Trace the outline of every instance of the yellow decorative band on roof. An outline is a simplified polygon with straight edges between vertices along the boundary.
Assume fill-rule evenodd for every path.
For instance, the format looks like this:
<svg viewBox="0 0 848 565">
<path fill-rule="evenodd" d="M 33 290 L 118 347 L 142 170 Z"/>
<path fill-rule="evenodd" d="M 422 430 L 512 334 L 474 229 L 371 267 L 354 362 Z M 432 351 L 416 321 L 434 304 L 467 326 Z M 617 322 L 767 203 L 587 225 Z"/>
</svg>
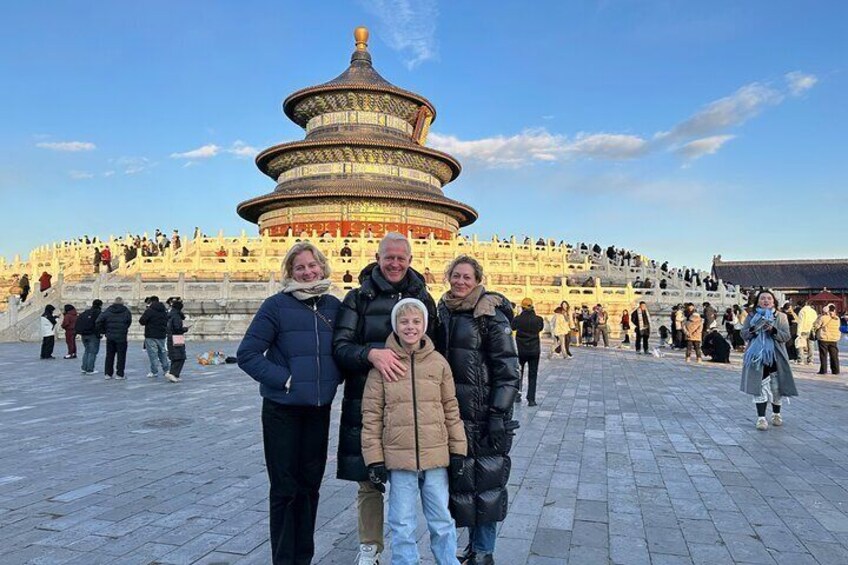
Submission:
<svg viewBox="0 0 848 565">
<path fill-rule="evenodd" d="M 356 175 L 369 174 L 394 178 L 400 178 L 423 183 L 441 189 L 442 185 L 438 178 L 433 175 L 414 169 L 392 165 L 372 163 L 336 162 L 305 165 L 292 168 L 280 174 L 277 180 L 281 183 L 297 179 L 326 175 Z"/>
<path fill-rule="evenodd" d="M 328 126 L 339 125 L 368 125 L 389 128 L 411 136 L 413 132 L 413 127 L 406 121 L 396 116 L 388 114 L 376 112 L 358 111 L 341 111 L 335 112 L 324 113 L 310 119 L 307 124 L 306 129 L 307 134 L 315 129 Z"/>
</svg>

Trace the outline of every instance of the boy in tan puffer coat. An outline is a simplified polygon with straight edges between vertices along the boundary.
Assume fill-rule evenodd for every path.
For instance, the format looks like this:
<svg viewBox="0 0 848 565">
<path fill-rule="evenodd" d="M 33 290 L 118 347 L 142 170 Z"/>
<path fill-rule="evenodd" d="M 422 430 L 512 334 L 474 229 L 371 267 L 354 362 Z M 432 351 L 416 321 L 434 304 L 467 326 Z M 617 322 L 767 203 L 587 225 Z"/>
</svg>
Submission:
<svg viewBox="0 0 848 565">
<path fill-rule="evenodd" d="M 393 350 L 407 367 L 406 375 L 397 381 L 387 382 L 375 368 L 369 373 L 362 399 L 362 449 L 370 480 L 380 489 L 390 480 L 388 522 L 392 535 L 392 562 L 419 563 L 419 555 L 415 537 L 417 505 L 419 492 L 430 535 L 432 551 L 437 565 L 455 565 L 457 544 L 455 524 L 448 509 L 449 490 L 448 471 L 454 479 L 462 475 L 464 458 L 467 453 L 467 442 L 458 406 L 452 374 L 447 360 L 435 351 L 433 343 L 426 335 L 427 307 L 417 299 L 408 298 L 398 302 L 392 310 L 391 317 L 393 332 L 386 341 L 386 348 Z"/>
<path fill-rule="evenodd" d="M 702 355 L 701 344 L 702 340 L 704 323 L 699 313 L 693 311 L 683 325 L 683 328 L 686 340 L 686 352 L 685 361 L 689 363 L 693 347 L 697 357 L 697 363 L 702 363 Z"/>
</svg>

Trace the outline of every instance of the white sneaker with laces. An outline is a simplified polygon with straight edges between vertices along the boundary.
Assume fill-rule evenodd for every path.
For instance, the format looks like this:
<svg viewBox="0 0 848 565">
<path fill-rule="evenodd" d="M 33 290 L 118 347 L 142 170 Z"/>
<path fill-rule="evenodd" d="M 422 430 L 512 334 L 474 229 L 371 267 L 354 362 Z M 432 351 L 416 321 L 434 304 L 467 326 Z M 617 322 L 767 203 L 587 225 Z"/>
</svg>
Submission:
<svg viewBox="0 0 848 565">
<path fill-rule="evenodd" d="M 768 423 L 765 417 L 758 417 L 756 424 L 756 429 L 762 431 L 767 430 L 768 428 Z"/>
<path fill-rule="evenodd" d="M 177 383 L 182 382 L 180 378 L 170 373 L 165 373 L 165 377 L 169 382 L 173 383 Z"/>
<path fill-rule="evenodd" d="M 772 424 L 775 426 L 782 426 L 783 423 L 781 414 L 777 413 L 776 413 L 772 415 Z"/>
<path fill-rule="evenodd" d="M 360 551 L 358 557 L 357 565 L 380 565 L 380 554 L 377 550 L 377 547 L 373 545 L 361 544 L 360 547 Z"/>
<path fill-rule="evenodd" d="M 157 374 L 153 373 L 154 372 L 150 372 L 147 374 L 147 378 L 156 378 Z"/>
</svg>

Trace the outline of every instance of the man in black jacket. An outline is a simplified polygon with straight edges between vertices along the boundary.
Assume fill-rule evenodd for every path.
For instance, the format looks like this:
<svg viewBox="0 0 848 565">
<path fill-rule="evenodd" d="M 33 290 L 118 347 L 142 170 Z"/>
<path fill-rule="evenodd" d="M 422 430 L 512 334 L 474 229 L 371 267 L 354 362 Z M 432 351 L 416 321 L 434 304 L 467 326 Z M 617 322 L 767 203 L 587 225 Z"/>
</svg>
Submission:
<svg viewBox="0 0 848 565">
<path fill-rule="evenodd" d="M 96 321 L 101 314 L 103 302 L 96 298 L 92 303 L 92 307 L 84 311 L 78 316 L 75 328 L 75 334 L 80 335 L 84 348 L 84 352 L 82 358 L 81 373 L 90 375 L 98 372 L 94 369 L 97 355 L 99 351 L 101 335 L 96 332 L 95 325 Z"/>
<path fill-rule="evenodd" d="M 631 313 L 630 322 L 635 331 L 636 343 L 636 354 L 640 353 L 649 354 L 648 343 L 651 330 L 651 318 L 644 301 L 640 301 L 638 307 Z"/>
<path fill-rule="evenodd" d="M 161 366 L 163 376 L 167 374 L 170 368 L 166 347 L 168 315 L 166 309 L 157 296 L 151 296 L 144 300 L 148 307 L 140 318 L 139 323 L 145 327 L 144 334 L 144 343 L 150 364 L 150 371 L 147 378 L 155 378 Z"/>
<path fill-rule="evenodd" d="M 528 381 L 527 396 L 528 406 L 536 406 L 535 396 L 537 381 L 537 377 L 540 354 L 540 333 L 544 327 L 544 320 L 535 313 L 532 299 L 528 297 L 522 300 L 521 304 L 522 312 L 511 322 L 512 329 L 516 331 L 516 341 L 521 371 L 521 377 L 523 381 L 524 365 L 528 364 Z M 519 392 L 515 400 L 520 401 L 522 384 L 519 380 Z"/>
<path fill-rule="evenodd" d="M 98 333 L 105 335 L 107 348 L 104 371 L 106 380 L 113 379 L 115 357 L 117 354 L 117 370 L 115 378 L 123 381 L 124 376 L 128 343 L 127 334 L 133 318 L 129 310 L 124 304 L 121 297 L 117 297 L 112 305 L 100 314 L 95 323 L 95 328 Z"/>
<path fill-rule="evenodd" d="M 333 341 L 334 357 L 344 376 L 345 383 L 340 426 L 337 465 L 337 478 L 359 482 L 358 502 L 360 553 L 358 562 L 362 565 L 375 563 L 383 549 L 383 495 L 369 480 L 361 449 L 362 412 L 361 401 L 368 372 L 375 367 L 387 381 L 395 381 L 406 374 L 406 368 L 395 353 L 385 347 L 385 341 L 392 332 L 390 313 L 395 304 L 403 298 L 417 298 L 424 303 L 429 314 L 427 334 L 432 338 L 435 334 L 435 304 L 428 292 L 422 276 L 409 267 L 412 260 L 411 247 L 406 237 L 398 233 L 390 232 L 381 240 L 376 257 L 377 261 L 365 267 L 359 275 L 360 288 L 348 292 L 337 317 Z"/>
</svg>

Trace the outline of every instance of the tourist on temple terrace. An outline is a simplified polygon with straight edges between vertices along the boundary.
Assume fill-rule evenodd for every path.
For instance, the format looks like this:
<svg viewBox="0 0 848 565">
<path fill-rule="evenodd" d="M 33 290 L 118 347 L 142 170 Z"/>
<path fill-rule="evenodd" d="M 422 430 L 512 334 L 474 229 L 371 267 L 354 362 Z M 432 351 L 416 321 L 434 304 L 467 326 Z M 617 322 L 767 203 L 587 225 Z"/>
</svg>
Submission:
<svg viewBox="0 0 848 565">
<path fill-rule="evenodd" d="M 554 308 L 554 312 L 550 319 L 550 329 L 553 340 L 548 356 L 549 360 L 557 355 L 561 358 L 566 358 L 566 351 L 569 351 L 568 357 L 571 357 L 567 342 L 570 341 L 571 327 L 562 307 Z"/>
<path fill-rule="evenodd" d="M 428 292 L 423 276 L 410 267 L 412 260 L 411 246 L 406 237 L 392 231 L 385 235 L 379 244 L 375 262 L 365 267 L 359 275 L 360 288 L 349 291 L 343 301 L 336 323 L 333 344 L 334 356 L 344 377 L 345 382 L 338 442 L 337 478 L 359 482 L 358 499 L 359 565 L 374 565 L 378 563 L 383 547 L 383 492 L 369 480 L 361 449 L 362 413 L 362 395 L 369 371 L 375 367 L 386 380 L 394 381 L 406 374 L 407 366 L 394 351 L 385 348 L 386 339 L 392 334 L 391 310 L 402 298 L 418 298 L 428 309 L 428 333 L 432 339 L 435 323 L 435 304 Z"/>
<path fill-rule="evenodd" d="M 503 295 L 487 292 L 481 283 L 483 279 L 483 267 L 473 258 L 462 254 L 452 261 L 446 272 L 450 289 L 441 299 L 438 307 L 439 323 L 437 349 L 447 358 L 453 372 L 459 405 L 468 443 L 468 455 L 464 463 L 464 475 L 451 483 L 451 510 L 458 527 L 469 527 L 469 544 L 458 556 L 460 562 L 472 565 L 489 565 L 494 563 L 497 522 L 505 520 L 508 503 L 507 484 L 511 462 L 508 455 L 517 423 L 512 421 L 513 404 L 518 390 L 519 373 L 518 358 L 511 332 L 512 307 Z"/>
<path fill-rule="evenodd" d="M 167 334 L 168 359 L 170 362 L 170 367 L 165 373 L 165 378 L 172 383 L 178 383 L 181 379 L 181 372 L 186 360 L 186 349 L 185 334 L 189 329 L 184 325 L 185 315 L 183 312 L 183 303 L 180 298 L 170 299 L 170 309 L 168 316 L 166 328 Z"/>
<path fill-rule="evenodd" d="M 756 429 L 767 430 L 769 425 L 766 419 L 767 404 L 772 404 L 772 424 L 779 427 L 783 424 L 781 409 L 783 397 L 798 396 L 785 344 L 790 338 L 789 324 L 785 314 L 776 309 L 777 299 L 771 291 L 763 290 L 757 294 L 754 311 L 745 320 L 741 333 L 747 344 L 743 362 L 741 386 L 742 392 L 752 395 L 757 411 Z"/>
<path fill-rule="evenodd" d="M 840 373 L 838 344 L 841 334 L 839 327 L 840 321 L 836 312 L 836 308 L 834 304 L 828 304 L 822 311 L 821 315 L 816 321 L 813 326 L 812 331 L 818 342 L 819 357 L 820 361 L 819 375 L 827 374 L 828 364 L 828 357 L 830 362 L 829 365 L 832 374 L 836 375 Z"/>
<path fill-rule="evenodd" d="M 314 533 L 321 481 L 326 467 L 331 407 L 341 376 L 332 357 L 333 326 L 341 303 L 331 294 L 330 271 L 326 258 L 313 244 L 305 241 L 296 244 L 289 250 L 283 262 L 283 290 L 262 302 L 237 351 L 238 366 L 260 384 L 265 461 L 270 484 L 270 537 L 273 564 L 309 564 L 314 556 Z"/>
<path fill-rule="evenodd" d="M 535 313 L 532 299 L 526 296 L 521 303 L 522 312 L 512 321 L 512 329 L 516 331 L 516 339 L 520 368 L 520 377 L 517 398 L 520 402 L 521 394 L 521 385 L 523 378 L 525 363 L 528 367 L 528 379 L 527 396 L 528 406 L 536 406 L 536 390 L 539 360 L 541 351 L 540 333 L 544 328 L 544 319 Z M 563 343 L 571 337 L 567 334 L 559 341 Z"/>
<path fill-rule="evenodd" d="M 702 363 L 702 352 L 701 347 L 703 336 L 704 323 L 700 314 L 694 310 L 684 322 L 683 326 L 686 344 L 685 362 L 690 362 L 692 351 L 694 348 L 697 363 Z"/>
<path fill-rule="evenodd" d="M 648 345 L 651 328 L 651 317 L 645 302 L 641 300 L 636 310 L 631 314 L 630 319 L 634 329 L 636 342 L 636 353 L 639 354 L 641 352 L 648 356 L 649 352 Z"/>
<path fill-rule="evenodd" d="M 42 338 L 42 342 L 40 354 L 40 359 L 54 359 L 53 352 L 55 344 L 55 329 L 57 321 L 57 317 L 54 313 L 55 309 L 53 305 L 48 304 L 40 318 L 40 334 Z"/>
<path fill-rule="evenodd" d="M 166 343 L 169 321 L 169 314 L 166 310 L 165 306 L 156 295 L 144 299 L 147 307 L 139 319 L 139 324 L 144 326 L 144 347 L 147 354 L 150 366 L 148 378 L 156 378 L 160 370 L 164 375 L 168 373 L 170 368 Z"/>
</svg>

